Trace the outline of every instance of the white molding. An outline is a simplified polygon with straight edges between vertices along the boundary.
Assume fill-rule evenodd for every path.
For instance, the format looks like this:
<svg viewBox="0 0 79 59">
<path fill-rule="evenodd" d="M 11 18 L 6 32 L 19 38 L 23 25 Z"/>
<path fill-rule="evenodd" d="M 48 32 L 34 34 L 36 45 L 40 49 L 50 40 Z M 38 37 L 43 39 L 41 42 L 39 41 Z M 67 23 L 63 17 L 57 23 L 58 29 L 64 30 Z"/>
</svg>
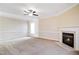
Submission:
<svg viewBox="0 0 79 59">
<path fill-rule="evenodd" d="M 12 40 L 8 39 L 9 40 L 0 40 L 0 44 L 6 44 L 4 43 L 14 42 L 20 40 L 27 40 L 33 38 L 31 37 L 27 37 L 23 36 L 25 37 L 16 38 Z"/>
<path fill-rule="evenodd" d="M 72 8 L 73 8 L 79 4 L 77 3 L 74 4 L 68 8 L 67 8 L 64 10 L 54 15 L 49 16 L 45 17 L 39 17 L 39 19 L 44 19 L 56 16 L 58 16 L 64 13 Z"/>
<path fill-rule="evenodd" d="M 73 5 L 68 8 L 67 8 L 64 10 L 56 14 L 55 16 L 58 16 L 64 13 L 72 8 L 73 8 L 79 4 L 73 4 Z"/>
<path fill-rule="evenodd" d="M 49 40 L 53 40 L 58 41 L 58 39 L 51 38 L 42 36 L 40 36 L 36 38 L 40 38 Z"/>
</svg>

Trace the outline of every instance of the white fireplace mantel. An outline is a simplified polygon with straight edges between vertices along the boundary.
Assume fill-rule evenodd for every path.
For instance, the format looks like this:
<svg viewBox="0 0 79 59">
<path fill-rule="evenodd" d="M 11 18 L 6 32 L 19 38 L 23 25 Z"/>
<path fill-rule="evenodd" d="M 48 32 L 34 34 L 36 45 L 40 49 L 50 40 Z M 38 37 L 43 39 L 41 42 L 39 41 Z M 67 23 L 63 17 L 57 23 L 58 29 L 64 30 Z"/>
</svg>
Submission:
<svg viewBox="0 0 79 59">
<path fill-rule="evenodd" d="M 73 33 L 74 35 L 74 49 L 79 51 L 79 27 L 61 27 L 63 28 L 59 28 L 59 33 L 60 31 L 59 35 L 59 39 L 61 40 L 59 40 L 62 44 L 62 34 L 63 32 L 68 33 Z"/>
</svg>

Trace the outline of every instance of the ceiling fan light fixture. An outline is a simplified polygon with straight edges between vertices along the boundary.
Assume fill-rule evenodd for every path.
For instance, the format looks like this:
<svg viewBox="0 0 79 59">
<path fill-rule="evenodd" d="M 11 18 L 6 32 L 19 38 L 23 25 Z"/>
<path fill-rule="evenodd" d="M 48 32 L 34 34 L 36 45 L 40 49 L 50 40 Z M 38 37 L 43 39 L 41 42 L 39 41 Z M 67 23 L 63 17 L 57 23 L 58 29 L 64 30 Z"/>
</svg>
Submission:
<svg viewBox="0 0 79 59">
<path fill-rule="evenodd" d="M 34 16 L 38 16 L 37 11 L 36 11 L 32 9 L 30 9 L 26 10 L 28 9 L 24 10 L 24 15 Z"/>
</svg>

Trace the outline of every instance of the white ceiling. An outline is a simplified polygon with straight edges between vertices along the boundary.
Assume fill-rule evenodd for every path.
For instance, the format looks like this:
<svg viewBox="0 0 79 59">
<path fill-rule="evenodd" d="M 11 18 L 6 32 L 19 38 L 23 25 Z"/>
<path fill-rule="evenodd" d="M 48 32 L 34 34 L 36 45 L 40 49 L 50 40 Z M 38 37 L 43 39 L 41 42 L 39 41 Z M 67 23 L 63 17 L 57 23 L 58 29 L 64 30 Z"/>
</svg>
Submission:
<svg viewBox="0 0 79 59">
<path fill-rule="evenodd" d="M 4 12 L 4 13 L 18 16 L 25 18 L 29 16 L 25 16 L 23 11 L 25 10 L 23 9 L 28 9 L 33 8 L 31 9 L 36 9 L 36 10 L 39 15 L 38 17 L 43 17 L 54 16 L 60 13 L 63 13 L 61 12 L 70 8 L 76 4 L 72 3 L 0 3 L 0 12 Z"/>
</svg>

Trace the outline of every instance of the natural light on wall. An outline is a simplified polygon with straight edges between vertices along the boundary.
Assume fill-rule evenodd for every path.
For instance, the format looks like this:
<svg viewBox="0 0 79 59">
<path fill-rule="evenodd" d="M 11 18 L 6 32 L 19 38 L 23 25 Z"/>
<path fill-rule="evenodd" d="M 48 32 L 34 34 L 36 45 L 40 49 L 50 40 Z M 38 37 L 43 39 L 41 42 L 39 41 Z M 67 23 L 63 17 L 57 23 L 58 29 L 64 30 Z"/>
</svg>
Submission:
<svg viewBox="0 0 79 59">
<path fill-rule="evenodd" d="M 30 34 L 35 34 L 35 23 L 34 22 L 30 22 Z"/>
</svg>

